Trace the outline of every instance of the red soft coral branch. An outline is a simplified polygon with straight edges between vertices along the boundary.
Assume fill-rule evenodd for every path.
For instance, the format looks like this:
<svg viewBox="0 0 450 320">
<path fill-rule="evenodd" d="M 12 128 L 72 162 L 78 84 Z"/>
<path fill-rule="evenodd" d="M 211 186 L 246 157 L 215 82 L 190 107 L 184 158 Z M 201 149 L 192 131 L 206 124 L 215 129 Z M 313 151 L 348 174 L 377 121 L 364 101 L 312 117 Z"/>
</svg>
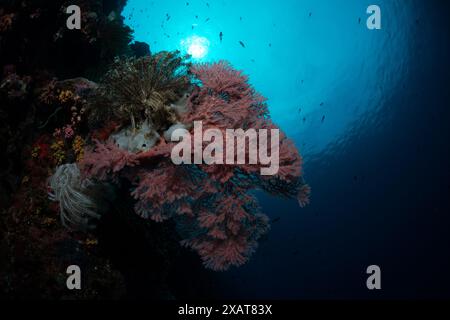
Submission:
<svg viewBox="0 0 450 320">
<path fill-rule="evenodd" d="M 245 234 L 225 241 L 221 239 L 209 240 L 186 240 L 182 242 L 182 245 L 189 247 L 197 251 L 206 267 L 216 271 L 225 271 L 231 266 L 241 266 L 247 262 L 251 254 L 257 246 L 256 240 L 249 242 Z"/>
<path fill-rule="evenodd" d="M 252 90 L 248 82 L 248 77 L 246 76 L 240 71 L 233 69 L 229 63 L 223 60 L 216 63 L 210 64 L 200 64 L 194 65 L 191 69 L 191 73 L 195 75 L 202 83 L 205 87 L 214 89 L 218 92 L 222 91 L 234 94 L 235 96 L 240 97 Z"/>
<path fill-rule="evenodd" d="M 85 178 L 94 178 L 100 180 L 105 180 L 121 171 L 123 168 L 137 166 L 139 162 L 136 155 L 120 148 L 110 141 L 106 143 L 102 143 L 95 139 L 96 146 L 94 149 L 88 150 L 85 153 L 80 165 L 81 170 Z"/>
<path fill-rule="evenodd" d="M 304 207 L 310 203 L 310 197 L 311 189 L 309 185 L 305 184 L 303 184 L 299 189 L 299 191 L 297 197 L 298 202 L 300 206 L 301 207 L 303 208 Z"/>
<path fill-rule="evenodd" d="M 171 165 L 166 161 L 155 169 L 143 172 L 141 171 L 138 176 L 139 183 L 131 195 L 138 201 L 135 206 L 135 210 L 140 216 L 158 221 L 166 220 L 177 212 L 189 214 L 192 209 L 187 205 L 186 201 L 191 198 L 195 197 L 197 187 L 194 182 L 188 171 L 183 167 Z"/>
<path fill-rule="evenodd" d="M 217 63 L 196 65 L 191 68 L 191 72 L 201 81 L 202 85 L 194 93 L 189 106 L 190 112 L 185 117 L 185 122 L 191 122 L 197 120 L 203 120 L 205 125 L 210 124 L 222 129 L 243 128 L 253 125 L 257 119 L 267 117 L 268 111 L 265 98 L 255 92 L 255 91 L 248 83 L 248 77 L 242 74 L 242 72 L 234 70 L 227 62 L 221 61 Z"/>
<path fill-rule="evenodd" d="M 182 241 L 183 245 L 196 250 L 203 260 L 206 267 L 218 271 L 226 270 L 231 266 L 239 266 L 246 262 L 257 247 L 257 241 L 262 235 L 268 231 L 268 220 L 266 216 L 252 211 L 255 200 L 254 198 L 245 194 L 230 194 L 217 197 L 214 206 L 214 211 L 201 210 L 197 218 L 198 226 L 207 230 L 207 232 Z"/>
<path fill-rule="evenodd" d="M 232 266 L 239 266 L 246 262 L 257 247 L 257 241 L 270 228 L 267 216 L 261 214 L 256 199 L 248 194 L 250 189 L 260 188 L 272 194 L 296 198 L 302 207 L 309 202 L 310 188 L 302 180 L 302 159 L 293 142 L 280 130 L 279 141 L 279 170 L 274 176 L 261 176 L 260 171 L 262 164 L 217 164 L 213 165 L 199 164 L 176 166 L 170 159 L 171 151 L 174 144 L 165 142 L 163 138 L 151 150 L 137 154 L 131 154 L 110 143 L 103 144 L 97 141 L 95 149 L 87 151 L 81 166 L 86 176 L 103 180 L 109 177 L 114 178 L 120 176 L 131 181 L 135 185 L 132 195 L 136 200 L 135 210 L 140 216 L 159 222 L 173 218 L 184 239 L 182 244 L 197 251 L 206 267 L 215 270 L 225 270 Z M 180 121 L 188 126 L 194 121 L 202 121 L 204 131 L 209 128 L 219 129 L 225 138 L 226 129 L 267 129 L 268 133 L 279 128 L 270 120 L 265 98 L 258 94 L 248 82 L 248 78 L 241 72 L 233 69 L 228 63 L 222 61 L 217 63 L 192 66 L 191 72 L 201 84 L 195 86 L 187 105 L 187 112 L 182 115 Z M 249 159 L 249 149 L 246 143 L 245 159 Z M 226 143 L 224 149 L 219 156 L 226 154 Z M 268 154 L 272 153 L 270 142 Z"/>
</svg>

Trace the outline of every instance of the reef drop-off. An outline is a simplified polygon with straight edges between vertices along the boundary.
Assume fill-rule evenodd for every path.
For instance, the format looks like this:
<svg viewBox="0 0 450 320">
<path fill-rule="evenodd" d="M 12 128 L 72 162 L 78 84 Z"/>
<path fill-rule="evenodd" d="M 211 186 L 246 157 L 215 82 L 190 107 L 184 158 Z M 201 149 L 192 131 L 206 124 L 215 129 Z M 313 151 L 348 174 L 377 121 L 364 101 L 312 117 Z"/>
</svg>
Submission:
<svg viewBox="0 0 450 320">
<path fill-rule="evenodd" d="M 64 1 L 37 2 L 24 6 L 15 1 L 0 9 L 0 58 L 2 77 L 0 82 L 2 170 L 1 175 L 1 252 L 3 264 L 0 271 L 1 295 L 12 297 L 75 298 L 64 291 L 65 267 L 74 263 L 82 265 L 88 277 L 87 290 L 73 294 L 79 298 L 117 298 L 143 294 L 154 299 L 184 296 L 183 283 L 171 285 L 180 265 L 195 260 L 179 244 L 194 250 L 208 269 L 223 270 L 246 263 L 256 248 L 260 237 L 268 231 L 269 224 L 251 191 L 256 189 L 298 200 L 301 206 L 308 204 L 310 189 L 302 179 L 302 160 L 292 141 L 282 133 L 280 137 L 280 169 L 276 176 L 262 177 L 258 165 L 208 166 L 203 164 L 175 166 L 168 156 L 173 145 L 166 136 L 177 127 L 192 130 L 194 121 L 202 121 L 204 126 L 224 130 L 231 128 L 277 129 L 270 119 L 265 99 L 250 85 L 248 77 L 225 62 L 195 65 L 178 52 L 151 53 L 145 45 L 131 44 L 131 31 L 120 16 L 124 1 L 83 1 L 83 31 L 71 32 L 64 29 Z"/>
</svg>

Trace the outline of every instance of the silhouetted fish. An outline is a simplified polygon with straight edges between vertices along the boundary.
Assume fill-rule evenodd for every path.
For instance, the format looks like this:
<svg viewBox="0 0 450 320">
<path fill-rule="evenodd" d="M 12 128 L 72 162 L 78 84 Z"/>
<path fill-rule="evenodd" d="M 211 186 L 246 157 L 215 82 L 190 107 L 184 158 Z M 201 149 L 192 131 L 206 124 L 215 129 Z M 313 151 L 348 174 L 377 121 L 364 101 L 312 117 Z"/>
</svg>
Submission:
<svg viewBox="0 0 450 320">
<path fill-rule="evenodd" d="M 321 101 L 320 106 L 323 106 L 324 104 L 324 102 L 322 102 Z"/>
<path fill-rule="evenodd" d="M 169 14 L 166 14 L 166 21 L 169 21 L 171 17 L 170 16 Z"/>
<path fill-rule="evenodd" d="M 272 225 L 273 224 L 281 220 L 281 217 L 277 217 L 273 219 L 271 221 Z"/>
<path fill-rule="evenodd" d="M 324 114 L 321 120 L 322 124 L 323 123 L 325 119 L 325 115 Z"/>
<path fill-rule="evenodd" d="M 239 44 L 244 48 L 245 48 L 245 44 L 241 41 L 239 41 Z"/>
<path fill-rule="evenodd" d="M 208 18 L 204 21 L 207 22 L 211 19 L 209 18 Z"/>
<path fill-rule="evenodd" d="M 221 31 L 219 35 L 220 41 L 221 43 L 223 39 L 223 34 Z"/>
</svg>

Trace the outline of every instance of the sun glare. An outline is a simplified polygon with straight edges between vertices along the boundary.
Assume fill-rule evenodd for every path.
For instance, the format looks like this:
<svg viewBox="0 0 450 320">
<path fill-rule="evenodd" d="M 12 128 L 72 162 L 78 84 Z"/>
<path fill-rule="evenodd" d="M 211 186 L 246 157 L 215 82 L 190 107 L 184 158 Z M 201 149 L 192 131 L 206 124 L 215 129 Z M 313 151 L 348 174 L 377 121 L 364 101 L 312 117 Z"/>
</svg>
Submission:
<svg viewBox="0 0 450 320">
<path fill-rule="evenodd" d="M 202 59 L 208 54 L 209 50 L 210 43 L 208 39 L 204 37 L 200 37 L 195 35 L 188 38 L 181 40 L 181 46 L 183 50 L 184 51 L 190 55 L 195 59 Z"/>
</svg>

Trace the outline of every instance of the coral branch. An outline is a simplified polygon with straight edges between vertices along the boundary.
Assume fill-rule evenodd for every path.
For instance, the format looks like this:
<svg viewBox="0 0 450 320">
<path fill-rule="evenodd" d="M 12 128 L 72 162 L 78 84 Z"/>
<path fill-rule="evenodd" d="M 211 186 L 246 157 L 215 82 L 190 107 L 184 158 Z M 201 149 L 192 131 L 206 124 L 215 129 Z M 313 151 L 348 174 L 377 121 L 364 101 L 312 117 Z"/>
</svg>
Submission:
<svg viewBox="0 0 450 320">
<path fill-rule="evenodd" d="M 97 140 L 95 149 L 85 151 L 84 157 L 80 164 L 80 167 L 84 177 L 93 178 L 100 180 L 106 180 L 119 172 L 126 167 L 133 167 L 139 163 L 136 154 L 130 153 L 117 147 L 116 145 L 111 142 L 104 144 Z"/>
</svg>

